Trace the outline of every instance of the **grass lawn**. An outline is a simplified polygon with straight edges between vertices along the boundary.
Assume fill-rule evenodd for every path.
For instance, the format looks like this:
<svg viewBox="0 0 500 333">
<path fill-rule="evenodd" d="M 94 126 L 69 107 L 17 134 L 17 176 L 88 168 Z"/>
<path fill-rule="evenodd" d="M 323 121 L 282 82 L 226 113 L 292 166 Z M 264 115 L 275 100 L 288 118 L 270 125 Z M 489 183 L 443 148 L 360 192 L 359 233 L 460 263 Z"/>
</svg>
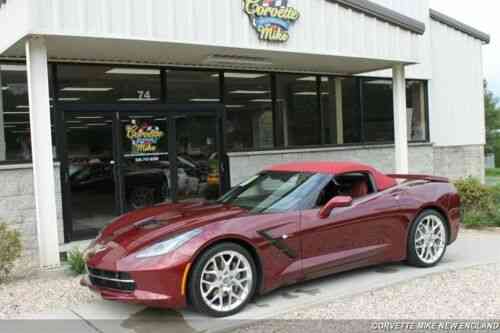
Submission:
<svg viewBox="0 0 500 333">
<path fill-rule="evenodd" d="M 489 177 L 500 177 L 500 168 L 495 168 L 491 169 L 486 169 L 486 176 Z"/>
<path fill-rule="evenodd" d="M 500 185 L 500 168 L 495 168 L 493 169 L 486 169 L 486 184 L 489 186 L 493 186 Z"/>
</svg>

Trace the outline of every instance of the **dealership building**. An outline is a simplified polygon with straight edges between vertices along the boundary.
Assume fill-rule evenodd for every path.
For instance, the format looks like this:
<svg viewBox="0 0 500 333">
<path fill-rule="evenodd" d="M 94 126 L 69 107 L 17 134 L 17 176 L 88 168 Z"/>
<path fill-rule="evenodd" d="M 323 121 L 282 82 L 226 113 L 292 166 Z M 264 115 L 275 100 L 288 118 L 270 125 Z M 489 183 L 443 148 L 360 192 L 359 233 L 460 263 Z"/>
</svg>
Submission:
<svg viewBox="0 0 500 333">
<path fill-rule="evenodd" d="M 89 0 L 0 0 L 0 220 L 21 231 L 27 254 L 39 259 L 41 267 L 59 266 L 59 250 L 64 244 L 93 237 L 119 214 L 154 204 L 202 197 L 213 198 L 272 163 L 308 160 L 351 160 L 370 164 L 386 172 L 435 174 L 455 179 L 468 176 L 484 179 L 485 128 L 482 47 L 490 42 L 490 36 L 429 7 L 429 0 Z"/>
</svg>

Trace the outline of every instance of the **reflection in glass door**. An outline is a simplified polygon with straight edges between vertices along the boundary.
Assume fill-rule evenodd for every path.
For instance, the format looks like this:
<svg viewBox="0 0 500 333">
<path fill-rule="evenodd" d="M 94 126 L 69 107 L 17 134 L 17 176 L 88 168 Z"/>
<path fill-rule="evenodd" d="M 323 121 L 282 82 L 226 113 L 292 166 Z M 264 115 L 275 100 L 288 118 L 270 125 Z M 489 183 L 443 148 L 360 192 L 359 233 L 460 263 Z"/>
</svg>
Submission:
<svg viewBox="0 0 500 333">
<path fill-rule="evenodd" d="M 210 200 L 218 198 L 225 183 L 220 173 L 223 169 L 220 156 L 223 156 L 220 116 L 217 112 L 202 111 L 194 114 L 188 110 L 181 112 L 169 112 L 167 107 L 156 107 L 154 111 L 143 110 L 139 111 L 93 112 L 86 111 L 89 105 L 84 108 L 75 108 L 64 112 L 65 131 L 64 152 L 62 163 L 64 178 L 64 208 L 65 224 L 71 239 L 81 239 L 94 236 L 120 214 L 155 205 L 160 203 L 190 199 L 206 199 Z"/>
<path fill-rule="evenodd" d="M 74 234 L 95 234 L 108 222 L 118 215 L 116 195 L 116 183 L 117 179 L 114 166 L 113 143 L 113 120 L 111 115 L 97 114 L 78 114 L 68 113 L 65 118 L 66 134 L 67 184 L 71 192 L 71 215 Z"/>
<path fill-rule="evenodd" d="M 217 134 L 216 116 L 212 115 L 181 115 L 175 117 L 177 164 L 177 199 L 181 200 L 186 199 L 216 199 L 220 194 L 221 178 L 219 168 L 220 163 L 219 150 L 218 148 L 220 144 Z"/>
<path fill-rule="evenodd" d="M 163 115 L 147 115 L 142 114 L 120 115 L 120 124 L 121 140 L 120 145 L 123 156 L 120 162 L 120 167 L 123 180 L 123 186 L 122 193 L 124 193 L 125 210 L 130 211 L 150 206 L 170 200 L 170 166 L 168 148 L 168 119 Z"/>
</svg>

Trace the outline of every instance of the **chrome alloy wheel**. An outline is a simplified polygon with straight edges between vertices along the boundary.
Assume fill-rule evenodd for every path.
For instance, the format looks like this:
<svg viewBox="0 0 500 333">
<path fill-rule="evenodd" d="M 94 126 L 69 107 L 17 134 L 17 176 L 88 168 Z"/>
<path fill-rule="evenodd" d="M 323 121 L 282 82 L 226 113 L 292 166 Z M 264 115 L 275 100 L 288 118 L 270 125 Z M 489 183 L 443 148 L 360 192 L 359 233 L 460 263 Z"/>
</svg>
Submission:
<svg viewBox="0 0 500 333">
<path fill-rule="evenodd" d="M 252 269 L 250 263 L 246 257 L 235 251 L 225 251 L 216 254 L 207 262 L 203 269 L 200 282 L 200 286 L 201 294 L 206 305 L 213 310 L 221 312 L 228 312 L 237 308 L 246 301 L 252 289 L 253 277 Z"/>
<path fill-rule="evenodd" d="M 435 215 L 428 215 L 420 222 L 416 229 L 415 236 L 415 248 L 417 255 L 421 261 L 427 264 L 433 264 L 439 260 L 442 256 L 446 246 L 446 228 L 442 219 Z"/>
</svg>

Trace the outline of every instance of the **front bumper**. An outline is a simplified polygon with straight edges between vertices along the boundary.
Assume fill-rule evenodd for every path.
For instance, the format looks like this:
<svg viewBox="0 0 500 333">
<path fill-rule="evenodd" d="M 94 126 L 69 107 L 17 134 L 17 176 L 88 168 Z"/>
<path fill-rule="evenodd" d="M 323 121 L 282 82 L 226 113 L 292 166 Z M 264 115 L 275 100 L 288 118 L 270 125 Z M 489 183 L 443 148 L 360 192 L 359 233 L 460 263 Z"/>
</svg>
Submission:
<svg viewBox="0 0 500 333">
<path fill-rule="evenodd" d="M 134 304 L 140 304 L 152 307 L 170 308 L 173 309 L 182 308 L 186 306 L 185 300 L 180 300 L 168 295 L 154 293 L 142 290 L 135 290 L 132 292 L 126 292 L 118 290 L 99 287 L 92 284 L 88 276 L 84 276 L 80 282 L 81 285 L 87 287 L 100 295 L 103 299 Z"/>
<path fill-rule="evenodd" d="M 87 287 L 101 295 L 101 297 L 108 300 L 137 304 L 142 304 L 147 306 L 174 309 L 186 308 L 187 303 L 184 286 L 189 262 L 188 258 L 180 256 L 171 256 L 167 258 L 158 258 L 147 260 L 139 260 L 132 256 L 123 258 L 114 262 L 105 257 L 99 258 L 92 258 L 88 260 L 88 274 L 81 279 L 80 284 Z M 96 272 L 103 272 L 97 276 Z"/>
</svg>

